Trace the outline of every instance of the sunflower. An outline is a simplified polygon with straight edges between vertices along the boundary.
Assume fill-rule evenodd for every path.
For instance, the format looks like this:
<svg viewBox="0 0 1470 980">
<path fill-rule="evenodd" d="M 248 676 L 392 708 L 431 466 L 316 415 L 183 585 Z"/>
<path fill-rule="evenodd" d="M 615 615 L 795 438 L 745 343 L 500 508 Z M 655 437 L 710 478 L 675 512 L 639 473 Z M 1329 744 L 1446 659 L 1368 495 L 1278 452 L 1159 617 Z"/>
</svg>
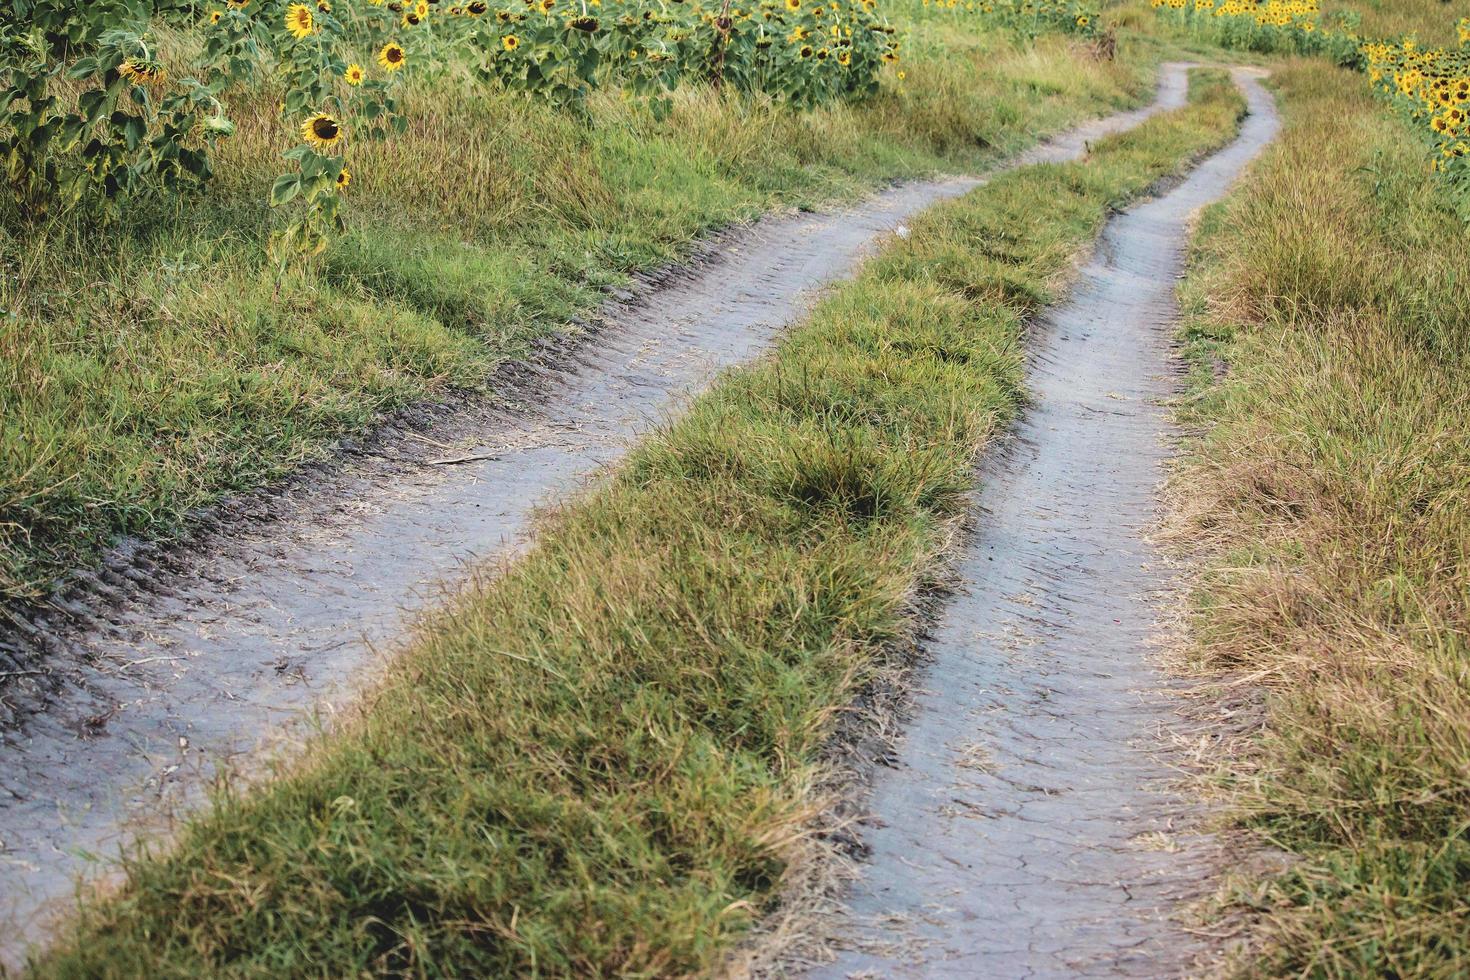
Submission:
<svg viewBox="0 0 1470 980">
<path fill-rule="evenodd" d="M 504 50 L 508 52 L 512 52 L 516 50 L 520 43 L 519 38 L 514 33 L 505 35 L 500 39 Z"/>
<path fill-rule="evenodd" d="M 361 65 L 353 63 L 347 66 L 343 76 L 348 85 L 353 86 L 359 86 L 365 79 L 365 72 Z"/>
<path fill-rule="evenodd" d="M 162 83 L 166 77 L 166 72 L 158 62 L 142 60 L 126 60 L 119 65 L 117 69 L 120 75 L 137 84 L 143 84 L 150 85 Z"/>
<path fill-rule="evenodd" d="M 303 4 L 295 3 L 288 8 L 284 18 L 285 27 L 294 37 L 300 39 L 311 35 L 315 29 L 314 17 L 310 9 Z"/>
<path fill-rule="evenodd" d="M 403 14 L 401 22 L 402 26 L 406 28 L 411 28 L 419 25 L 425 19 L 415 10 L 411 11 L 407 11 Z"/>
<path fill-rule="evenodd" d="M 803 59 L 807 59 L 811 57 L 813 53 L 813 48 L 809 45 L 803 45 L 798 52 L 800 57 Z"/>
<path fill-rule="evenodd" d="M 1090 18 L 1085 15 L 1079 15 L 1076 19 L 1077 26 L 1082 27 L 1086 27 L 1090 22 Z"/>
<path fill-rule="evenodd" d="M 331 13 L 332 8 L 329 0 L 317 0 L 316 5 L 319 12 L 326 13 Z"/>
<path fill-rule="evenodd" d="M 221 20 L 223 15 L 221 11 L 213 11 L 209 17 L 209 23 L 212 25 L 217 25 Z"/>
<path fill-rule="evenodd" d="M 785 0 L 785 6 L 788 11 L 795 12 L 800 10 L 801 4 L 801 0 Z"/>
<path fill-rule="evenodd" d="M 242 9 L 249 5 L 250 0 L 227 0 L 229 6 L 235 9 Z"/>
<path fill-rule="evenodd" d="M 906 72 L 902 70 L 899 70 L 896 75 L 897 79 L 900 81 L 906 80 Z"/>
<path fill-rule="evenodd" d="M 843 67 L 848 67 L 851 63 L 851 55 L 849 51 L 844 50 L 838 54 L 837 59 L 838 63 Z"/>
<path fill-rule="evenodd" d="M 470 16 L 475 17 L 483 16 L 488 10 L 488 4 L 482 0 L 473 0 L 464 7 L 464 12 Z"/>
<path fill-rule="evenodd" d="M 351 182 L 352 178 L 350 171 L 344 166 L 339 172 L 335 181 L 336 186 L 339 190 L 343 190 L 347 189 Z"/>
<path fill-rule="evenodd" d="M 599 28 L 600 24 L 596 18 L 588 16 L 581 16 L 568 21 L 568 26 L 573 29 L 587 33 L 595 33 Z"/>
<path fill-rule="evenodd" d="M 826 61 L 830 53 L 827 48 L 823 47 L 816 52 L 816 56 L 819 61 Z"/>
<path fill-rule="evenodd" d="M 326 113 L 319 113 L 305 122 L 301 130 L 303 140 L 319 151 L 329 150 L 340 141 L 342 134 L 341 124 L 336 118 Z"/>
<path fill-rule="evenodd" d="M 377 56 L 378 63 L 389 73 L 396 72 L 404 66 L 406 59 L 406 54 L 404 48 L 396 42 L 389 42 L 382 47 Z"/>
</svg>

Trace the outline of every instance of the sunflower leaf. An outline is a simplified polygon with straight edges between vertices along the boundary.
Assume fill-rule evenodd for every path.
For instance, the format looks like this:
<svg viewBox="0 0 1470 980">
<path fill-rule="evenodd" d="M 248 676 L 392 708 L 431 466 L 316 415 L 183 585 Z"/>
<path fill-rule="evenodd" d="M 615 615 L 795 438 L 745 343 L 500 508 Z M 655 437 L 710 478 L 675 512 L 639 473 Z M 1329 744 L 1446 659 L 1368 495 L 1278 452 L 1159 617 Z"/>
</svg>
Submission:
<svg viewBox="0 0 1470 980">
<path fill-rule="evenodd" d="M 296 197 L 301 190 L 300 177 L 295 174 L 287 174 L 277 178 L 272 187 L 269 202 L 272 207 L 278 207 L 287 203 Z"/>
</svg>

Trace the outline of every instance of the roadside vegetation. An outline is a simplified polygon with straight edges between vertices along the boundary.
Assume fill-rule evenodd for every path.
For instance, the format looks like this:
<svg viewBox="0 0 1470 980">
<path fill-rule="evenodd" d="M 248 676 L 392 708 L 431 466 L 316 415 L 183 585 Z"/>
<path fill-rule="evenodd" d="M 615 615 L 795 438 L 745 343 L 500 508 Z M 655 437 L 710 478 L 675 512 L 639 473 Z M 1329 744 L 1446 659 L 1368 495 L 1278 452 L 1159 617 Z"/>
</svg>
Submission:
<svg viewBox="0 0 1470 980">
<path fill-rule="evenodd" d="M 1324 14 L 1317 0 L 1150 0 L 1151 5 L 1169 23 L 1223 48 L 1278 54 L 1314 54 L 1330 58 L 1344 64 L 1356 63 L 1359 59 L 1359 38 L 1355 31 L 1361 19 L 1356 11 L 1341 7 Z"/>
<path fill-rule="evenodd" d="M 1050 300 L 1113 209 L 1233 135 L 1244 103 L 1222 71 L 1196 72 L 1189 106 L 1095 145 L 1086 163 L 1020 169 L 919 218 L 760 363 L 728 374 L 682 418 L 641 445 L 607 481 L 543 519 L 534 551 L 433 621 L 351 723 L 318 740 L 302 760 L 257 789 L 225 790 L 163 853 L 129 861 L 120 891 L 85 903 L 70 935 L 34 969 L 39 976 L 423 973 L 462 975 L 684 975 L 718 966 L 746 925 L 770 907 L 788 863 L 807 847 L 817 770 L 835 718 L 881 665 L 964 508 L 976 454 L 1020 406 L 1025 321 Z"/>
<path fill-rule="evenodd" d="M 1279 54 L 1319 55 L 1346 67 L 1363 68 L 1374 88 L 1399 112 L 1414 122 L 1431 166 L 1470 218 L 1470 46 L 1470 16 L 1457 17 L 1435 0 L 1408 0 L 1385 11 L 1382 4 L 1370 5 L 1368 16 L 1351 6 L 1337 5 L 1325 11 L 1317 0 L 1150 0 L 1164 22 L 1183 34 L 1227 48 Z"/>
<path fill-rule="evenodd" d="M 1470 975 L 1470 439 L 1470 260 L 1464 219 L 1447 187 L 1430 168 L 1417 121 L 1391 113 L 1363 76 L 1303 59 L 1273 69 L 1286 126 L 1245 184 L 1204 219 L 1184 296 L 1198 384 L 1183 417 L 1206 432 L 1173 482 L 1174 533 L 1201 561 L 1191 626 L 1198 664 L 1265 691 L 1262 724 L 1220 761 L 1243 822 L 1294 859 L 1280 874 L 1237 879 L 1229 900 L 1258 919 L 1253 953 L 1237 965 L 1243 976 L 1456 977 Z M 1445 23 L 1442 4 L 1421 4 L 1424 35 Z"/>
<path fill-rule="evenodd" d="M 89 560 L 120 534 L 166 537 L 194 509 L 225 493 L 264 485 L 399 406 L 456 389 L 477 389 L 497 362 L 525 353 L 529 340 L 596 306 L 602 289 L 632 271 L 672 260 L 699 233 L 770 210 L 845 199 L 888 179 L 975 169 L 1069 122 L 1135 101 L 1146 92 L 1147 67 L 1138 53 L 1099 59 L 1084 39 L 1049 35 L 1031 42 L 972 20 L 909 17 L 920 0 L 902 0 L 890 12 L 902 29 L 902 62 L 882 65 L 873 94 L 800 111 L 769 93 L 688 84 L 664 93 L 661 112 L 610 87 L 586 93 L 581 112 L 479 80 L 467 64 L 441 59 L 436 70 L 393 72 L 393 114 L 406 122 L 377 140 L 342 140 L 312 152 L 350 169 L 350 185 L 335 189 L 344 226 L 325 239 L 323 253 L 281 265 L 270 249 L 298 220 L 299 199 L 271 209 L 266 194 L 301 132 L 284 130 L 276 106 L 287 93 L 268 77 L 232 87 L 219 98 L 233 132 L 214 143 L 208 193 L 146 193 L 37 211 L 6 195 L 0 205 L 0 604 L 43 596 L 59 572 Z M 191 50 L 186 34 L 161 28 L 153 58 Z M 388 70 L 365 60 L 370 85 Z M 227 27 L 241 12 L 235 3 L 221 17 Z M 122 120 L 118 153 L 130 137 Z"/>
<path fill-rule="evenodd" d="M 0 126 L 12 188 L 0 201 L 0 611 L 31 602 L 122 534 L 166 537 L 221 494 L 264 486 L 404 404 L 481 387 L 496 365 L 583 313 L 632 271 L 676 259 L 700 233 L 768 211 L 848 199 L 890 179 L 982 168 L 1050 130 L 1141 98 L 1153 59 L 1182 47 L 1269 62 L 1286 129 L 1229 200 L 1204 214 L 1183 299 L 1194 383 L 1180 413 L 1200 434 L 1170 485 L 1172 538 L 1197 561 L 1189 642 L 1196 665 L 1262 695 L 1261 722 L 1218 760 L 1242 823 L 1293 858 L 1286 870 L 1234 876 L 1226 902 L 1252 919 L 1241 975 L 1451 977 L 1470 975 L 1470 331 L 1465 189 L 1470 178 L 1470 26 L 1437 0 L 1132 0 L 1119 10 L 1066 0 L 910 0 L 848 12 L 874 31 L 847 54 L 853 76 L 818 75 L 822 7 L 763 4 L 782 29 L 762 48 L 772 18 L 683 10 L 656 30 L 682 36 L 650 62 L 647 25 L 541 4 L 516 21 L 471 3 L 420 16 L 420 5 L 268 4 L 268 31 L 236 0 L 200 12 L 224 48 L 175 18 L 147 38 L 110 36 L 107 55 L 53 85 L 74 101 L 92 84 L 156 91 L 170 77 L 185 101 L 153 104 L 145 126 L 107 115 L 106 162 L 50 172 L 27 155 L 46 119 L 16 120 L 40 100 L 22 62 L 5 61 L 11 113 Z M 977 453 L 1020 407 L 1024 322 L 1049 300 L 1111 209 L 1230 135 L 1242 104 L 1220 72 L 1196 72 L 1191 107 L 1095 145 L 1087 163 L 1016 171 L 919 219 L 760 364 L 732 374 L 583 497 L 544 517 L 534 552 L 433 620 L 357 715 L 266 784 L 229 786 L 164 849 L 130 857 L 120 891 L 90 898 L 58 947 L 32 965 L 39 976 L 343 973 L 682 975 L 716 968 L 807 851 L 823 749 L 839 713 L 886 662 L 959 519 Z M 182 85 L 177 66 L 215 60 L 241 76 L 216 92 Z M 267 57 L 300 72 L 257 76 L 230 61 L 256 28 Z M 209 130 L 209 146 L 152 138 L 182 119 Z M 362 142 L 310 127 L 328 100 Z M 169 192 L 127 193 L 131 166 Z M 4 59 L 27 46 L 0 29 Z M 555 47 L 546 73 L 527 59 Z"/>
</svg>

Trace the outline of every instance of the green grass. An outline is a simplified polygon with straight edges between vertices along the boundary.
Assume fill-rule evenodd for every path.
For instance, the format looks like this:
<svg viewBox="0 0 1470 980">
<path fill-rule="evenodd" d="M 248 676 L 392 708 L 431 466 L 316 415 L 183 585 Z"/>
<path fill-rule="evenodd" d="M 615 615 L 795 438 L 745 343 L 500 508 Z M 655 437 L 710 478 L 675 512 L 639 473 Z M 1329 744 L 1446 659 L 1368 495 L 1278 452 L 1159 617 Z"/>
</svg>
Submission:
<svg viewBox="0 0 1470 980">
<path fill-rule="evenodd" d="M 1022 169 L 915 219 L 908 240 L 894 240 L 761 363 L 728 374 L 681 419 L 637 448 L 615 474 L 544 520 L 532 553 L 439 616 L 404 653 L 356 720 L 318 741 L 301 761 L 255 791 L 221 792 L 212 810 L 183 828 L 172 850 L 128 863 L 126 884 L 114 896 L 85 903 L 71 935 L 34 968 L 39 976 L 349 975 L 365 971 L 445 975 L 681 975 L 713 969 L 753 918 L 770 907 L 789 862 L 803 852 L 822 747 L 837 715 L 883 664 L 888 643 L 910 630 L 909 605 L 962 512 L 976 455 L 1022 400 L 1022 325 L 1057 289 L 1113 208 L 1232 135 L 1244 103 L 1220 71 L 1197 75 L 1191 106 L 1099 143 L 1087 163 Z M 974 250 L 974 241 L 1004 237 L 1007 249 Z"/>
<path fill-rule="evenodd" d="M 1425 165 L 1418 140 L 1369 93 L 1364 79 L 1318 64 L 1294 63 L 1276 72 L 1285 111 L 1284 135 L 1230 200 L 1207 215 L 1185 296 L 1195 353 L 1224 359 L 1230 373 L 1218 383 L 1203 381 L 1185 417 L 1210 430 L 1175 483 L 1179 532 L 1203 556 L 1194 617 L 1194 654 L 1204 667 L 1250 676 L 1266 688 L 1262 727 L 1221 762 L 1243 823 L 1297 859 L 1277 877 L 1240 880 L 1230 899 L 1259 917 L 1260 950 L 1239 965 L 1243 975 L 1335 977 L 1463 977 L 1470 973 L 1470 438 L 1470 260 L 1464 224 Z"/>
<path fill-rule="evenodd" d="M 1023 47 L 999 35 L 972 34 L 966 25 L 917 24 L 906 48 L 908 81 L 862 104 L 797 114 L 776 106 L 691 90 L 680 93 L 670 119 L 658 123 L 634 105 L 600 99 L 587 123 L 451 75 L 412 86 L 405 96 L 409 132 L 388 142 L 354 147 L 350 230 L 324 257 L 278 282 L 263 253 L 268 234 L 284 220 L 262 204 L 284 141 L 266 93 L 230 107 L 240 129 L 222 148 L 210 196 L 178 202 L 135 202 L 111 225 L 84 210 L 36 227 L 0 212 L 0 603 L 43 595 L 58 572 L 88 560 L 118 535 L 167 536 L 192 509 L 225 493 L 265 485 L 398 406 L 481 384 L 498 361 L 525 353 L 529 341 L 597 303 L 600 287 L 675 257 L 699 233 L 773 209 L 852 197 L 886 179 L 978 167 L 1072 121 L 1135 101 L 1147 91 L 1146 52 L 1100 63 L 1080 45 L 1054 37 Z"/>
</svg>

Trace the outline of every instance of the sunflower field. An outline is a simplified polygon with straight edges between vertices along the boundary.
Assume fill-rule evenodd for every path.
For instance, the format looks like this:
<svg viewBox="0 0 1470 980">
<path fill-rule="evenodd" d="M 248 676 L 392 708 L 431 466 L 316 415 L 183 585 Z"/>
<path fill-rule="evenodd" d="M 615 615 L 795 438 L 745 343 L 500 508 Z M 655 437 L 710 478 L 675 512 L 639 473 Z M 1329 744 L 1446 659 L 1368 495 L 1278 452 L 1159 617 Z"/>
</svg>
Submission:
<svg viewBox="0 0 1470 980">
<path fill-rule="evenodd" d="M 286 169 L 268 191 L 272 206 L 303 203 L 299 218 L 276 239 L 282 255 L 319 252 L 342 225 L 341 208 L 352 181 L 351 146 L 406 127 L 393 88 L 401 73 L 471 70 L 486 82 L 578 112 L 593 91 L 609 87 L 648 103 L 655 115 L 667 111 L 669 92 L 690 81 L 765 94 L 799 109 L 876 93 L 881 70 L 899 61 L 902 41 L 872 0 L 726 0 L 714 5 L 681 0 L 512 0 L 494 7 L 486 0 L 452 4 L 439 0 L 225 0 L 215 8 L 177 0 L 103 0 L 82 6 L 63 0 L 5 0 L 0 5 L 0 142 L 13 203 L 23 215 L 37 216 L 88 199 L 112 205 L 133 193 L 180 193 L 202 187 L 211 177 L 211 149 L 234 131 L 224 107 L 226 93 L 247 86 L 276 91 Z"/>
<path fill-rule="evenodd" d="M 1459 49 L 1433 48 L 1421 49 L 1413 39 L 1365 44 L 1368 76 L 1373 88 L 1413 122 L 1425 140 L 1433 169 L 1445 177 L 1463 211 L 1470 213 L 1470 17 L 1458 22 Z"/>
<path fill-rule="evenodd" d="M 15 0 L 0 6 L 0 144 L 10 193 L 25 214 L 43 214 L 58 201 L 74 201 L 95 191 L 112 199 L 152 178 L 154 186 L 175 190 L 201 183 L 210 177 L 209 146 L 233 130 L 213 90 L 192 77 L 174 78 L 145 35 L 152 10 L 144 4 L 104 0 L 87 6 L 48 0 Z"/>
<path fill-rule="evenodd" d="M 895 28 L 877 13 L 877 0 L 827 0 L 761 0 L 743 5 L 627 0 L 576 3 L 563 12 L 557 5 L 567 0 L 527 0 L 515 7 L 497 10 L 486 22 L 470 28 L 470 46 L 478 55 L 480 73 L 510 89 L 534 92 L 561 104 L 578 104 L 594 89 L 613 85 L 632 95 L 652 97 L 656 111 L 669 91 L 690 80 L 767 93 L 800 108 L 873 94 L 881 68 L 898 62 L 901 43 Z"/>
<path fill-rule="evenodd" d="M 1179 26 L 1222 47 L 1260 52 L 1327 56 L 1342 65 L 1356 65 L 1359 61 L 1358 15 L 1350 11 L 1337 11 L 1324 15 L 1317 0 L 1151 0 L 1152 7 Z"/>
</svg>

